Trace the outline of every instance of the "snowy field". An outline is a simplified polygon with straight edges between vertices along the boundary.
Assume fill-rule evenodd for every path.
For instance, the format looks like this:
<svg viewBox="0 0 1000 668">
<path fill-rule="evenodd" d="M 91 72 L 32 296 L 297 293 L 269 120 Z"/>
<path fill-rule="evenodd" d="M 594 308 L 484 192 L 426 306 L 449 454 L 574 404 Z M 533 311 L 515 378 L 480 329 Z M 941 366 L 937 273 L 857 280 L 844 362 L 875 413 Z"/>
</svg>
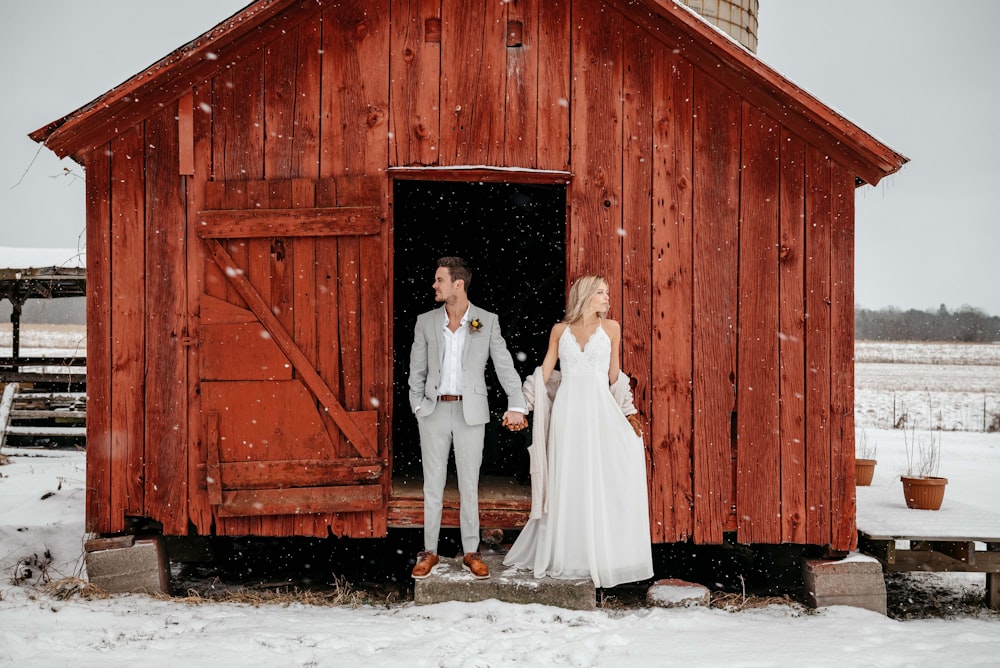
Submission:
<svg viewBox="0 0 1000 668">
<path fill-rule="evenodd" d="M 86 354 L 86 325 L 62 325 L 22 323 L 20 327 L 20 353 L 21 357 L 42 356 L 77 356 Z M 12 349 L 12 329 L 10 324 L 0 323 L 0 356 L 10 356 Z"/>
<path fill-rule="evenodd" d="M 1000 430 L 1000 344 L 946 344 L 857 342 L 855 350 L 855 416 L 858 427 L 938 429 L 948 431 L 977 431 Z"/>
<path fill-rule="evenodd" d="M 4 448 L 9 464 L 0 467 L 0 665 L 81 667 L 127 665 L 353 666 L 404 667 L 557 666 L 838 667 L 1000 666 L 1000 614 L 983 610 L 901 622 L 864 610 L 837 606 L 809 611 L 793 603 L 733 611 L 716 608 L 659 609 L 641 606 L 580 612 L 539 605 L 514 605 L 495 601 L 416 606 L 411 603 L 327 607 L 302 603 L 257 605 L 211 602 L 194 603 L 136 595 L 89 599 L 62 595 L 71 578 L 85 576 L 82 560 L 85 464 L 82 451 Z M 898 344 L 880 349 L 859 344 L 858 426 L 878 449 L 879 463 L 870 493 L 902 501 L 897 478 L 907 463 L 902 431 L 879 426 L 891 409 L 884 396 L 925 398 L 943 424 L 972 424 L 975 411 L 966 405 L 965 394 L 995 402 L 1000 369 L 994 347 L 935 352 Z M 941 473 L 951 480 L 944 500 L 996 510 L 1000 497 L 995 482 L 1000 469 L 1000 434 L 970 430 L 941 433 Z M 982 597 L 983 574 L 925 575 L 941 585 Z M 79 337 L 68 344 L 52 332 L 38 342 L 46 351 L 79 347 Z M 974 368 L 975 388 L 961 387 L 955 368 Z M 927 371 L 929 359 L 947 361 L 948 372 Z M 916 403 L 906 405 L 916 421 L 922 409 Z"/>
</svg>

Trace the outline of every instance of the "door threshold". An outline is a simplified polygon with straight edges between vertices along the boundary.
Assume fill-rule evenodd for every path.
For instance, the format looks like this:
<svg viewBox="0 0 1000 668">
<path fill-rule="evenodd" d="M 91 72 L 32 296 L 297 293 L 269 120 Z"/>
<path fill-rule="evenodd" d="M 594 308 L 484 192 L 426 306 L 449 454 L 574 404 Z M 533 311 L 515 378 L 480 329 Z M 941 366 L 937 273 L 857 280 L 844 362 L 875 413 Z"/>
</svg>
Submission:
<svg viewBox="0 0 1000 668">
<path fill-rule="evenodd" d="M 517 482 L 512 476 L 483 475 L 480 480 L 479 498 L 480 523 L 483 528 L 520 529 L 527 521 L 530 512 L 531 500 L 530 485 Z M 423 506 L 422 477 L 418 474 L 410 476 L 398 474 L 393 477 L 392 493 L 389 498 L 387 524 L 389 528 L 414 528 L 423 526 Z M 457 482 L 451 474 L 446 485 L 442 513 L 442 528 L 459 528 L 459 496 Z"/>
</svg>

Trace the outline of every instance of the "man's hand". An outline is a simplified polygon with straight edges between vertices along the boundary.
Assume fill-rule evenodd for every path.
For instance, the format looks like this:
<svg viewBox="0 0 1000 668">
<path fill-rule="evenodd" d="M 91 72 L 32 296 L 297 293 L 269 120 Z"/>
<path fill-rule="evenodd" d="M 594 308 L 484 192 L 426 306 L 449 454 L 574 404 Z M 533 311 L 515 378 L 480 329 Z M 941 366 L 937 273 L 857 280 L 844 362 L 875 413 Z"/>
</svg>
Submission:
<svg viewBox="0 0 1000 668">
<path fill-rule="evenodd" d="M 516 432 L 526 428 L 528 424 L 524 414 L 518 411 L 506 411 L 503 416 L 502 421 L 502 425 L 506 427 L 511 431 Z"/>
</svg>

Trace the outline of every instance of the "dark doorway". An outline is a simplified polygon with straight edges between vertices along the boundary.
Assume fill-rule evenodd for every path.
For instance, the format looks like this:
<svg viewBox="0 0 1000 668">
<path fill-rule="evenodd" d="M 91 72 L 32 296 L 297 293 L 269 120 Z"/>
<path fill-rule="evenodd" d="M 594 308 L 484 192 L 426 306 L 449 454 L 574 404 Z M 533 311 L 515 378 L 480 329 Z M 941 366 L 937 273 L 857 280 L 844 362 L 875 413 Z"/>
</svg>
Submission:
<svg viewBox="0 0 1000 668">
<path fill-rule="evenodd" d="M 473 272 L 468 294 L 471 302 L 499 315 L 504 336 L 522 379 L 530 375 L 543 359 L 551 326 L 563 316 L 566 267 L 565 263 L 566 185 L 443 181 L 396 180 L 393 185 L 394 259 L 394 369 L 393 480 L 414 480 L 420 478 L 420 453 L 416 422 L 410 411 L 408 399 L 409 354 L 417 315 L 437 307 L 431 286 L 438 257 L 457 254 L 469 262 Z M 530 441 L 530 429 L 514 434 L 501 427 L 499 421 L 507 402 L 492 368 L 487 370 L 492 418 L 487 428 L 482 475 L 512 476 L 526 482 L 528 478 L 526 447 Z"/>
</svg>

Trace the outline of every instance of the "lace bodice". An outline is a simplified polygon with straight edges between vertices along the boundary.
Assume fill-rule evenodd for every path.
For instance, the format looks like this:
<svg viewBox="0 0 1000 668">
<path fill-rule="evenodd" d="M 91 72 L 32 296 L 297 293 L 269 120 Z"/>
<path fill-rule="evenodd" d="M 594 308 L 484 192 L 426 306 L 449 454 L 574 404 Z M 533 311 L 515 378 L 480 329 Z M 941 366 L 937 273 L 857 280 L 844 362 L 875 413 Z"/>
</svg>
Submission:
<svg viewBox="0 0 1000 668">
<path fill-rule="evenodd" d="M 610 366 L 611 346 L 611 341 L 603 327 L 599 326 L 582 348 L 567 325 L 560 337 L 558 348 L 560 363 L 560 370 L 563 377 L 568 376 L 598 374 L 606 377 Z"/>
</svg>

